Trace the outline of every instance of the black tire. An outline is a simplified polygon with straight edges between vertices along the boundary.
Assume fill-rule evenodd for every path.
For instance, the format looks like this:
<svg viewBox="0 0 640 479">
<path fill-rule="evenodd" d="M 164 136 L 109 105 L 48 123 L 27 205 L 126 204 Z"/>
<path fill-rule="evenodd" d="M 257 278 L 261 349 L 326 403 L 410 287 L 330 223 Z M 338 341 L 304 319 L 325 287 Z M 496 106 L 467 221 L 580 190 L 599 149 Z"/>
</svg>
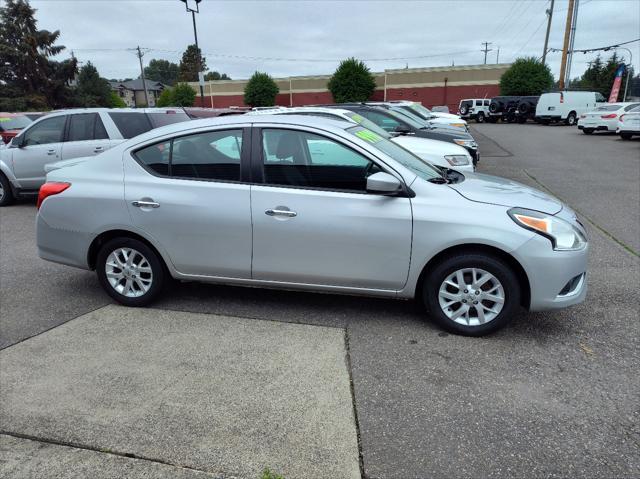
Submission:
<svg viewBox="0 0 640 479">
<path fill-rule="evenodd" d="M 460 111 L 461 115 L 465 115 L 467 114 L 469 110 L 468 106 L 463 104 L 460 108 Z"/>
<path fill-rule="evenodd" d="M 582 131 L 584 134 L 589 135 L 593 134 L 594 132 L 594 130 L 589 128 L 584 128 Z"/>
<path fill-rule="evenodd" d="M 96 270 L 100 283 L 107 293 L 116 301 L 126 306 L 135 307 L 145 306 L 154 301 L 163 289 L 167 273 L 160 257 L 154 250 L 141 241 L 132 238 L 120 237 L 109 241 L 101 247 L 98 253 L 96 263 Z M 111 253 L 120 248 L 130 248 L 141 254 L 147 261 L 151 269 L 151 283 L 149 289 L 144 293 L 139 296 L 133 297 L 129 297 L 116 290 L 107 279 L 106 266 L 107 259 Z M 138 273 L 143 280 L 143 273 Z"/>
<path fill-rule="evenodd" d="M 470 252 L 448 257 L 437 264 L 428 272 L 423 284 L 422 298 L 431 318 L 441 327 L 453 333 L 469 336 L 481 336 L 495 331 L 505 326 L 512 318 L 520 304 L 521 293 L 518 278 L 509 265 L 497 257 L 476 252 Z M 501 283 L 504 293 L 504 303 L 498 315 L 490 321 L 480 325 L 471 326 L 458 323 L 448 317 L 441 308 L 438 297 L 440 287 L 448 276 L 463 268 L 477 268 L 482 269 L 494 276 Z"/>
<path fill-rule="evenodd" d="M 485 121 L 485 117 L 484 112 L 479 112 L 476 118 L 476 122 L 479 123 L 484 123 Z"/>
<path fill-rule="evenodd" d="M 525 116 L 529 113 L 530 109 L 530 103 L 528 102 L 523 102 L 519 104 L 518 109 L 521 115 Z"/>
<path fill-rule="evenodd" d="M 622 132 L 621 131 L 620 136 L 623 140 L 631 140 L 632 136 L 631 134 L 624 132 Z"/>
<path fill-rule="evenodd" d="M 8 206 L 12 204 L 15 200 L 12 189 L 10 183 L 4 174 L 0 173 L 0 207 Z"/>
<path fill-rule="evenodd" d="M 566 125 L 569 126 L 575 126 L 577 117 L 576 113 L 572 111 L 573 112 L 570 112 L 565 121 Z"/>
<path fill-rule="evenodd" d="M 495 101 L 496 102 L 492 101 L 489 106 L 489 109 L 490 113 L 498 113 L 502 108 L 501 109 L 502 105 L 499 102 Z"/>
</svg>

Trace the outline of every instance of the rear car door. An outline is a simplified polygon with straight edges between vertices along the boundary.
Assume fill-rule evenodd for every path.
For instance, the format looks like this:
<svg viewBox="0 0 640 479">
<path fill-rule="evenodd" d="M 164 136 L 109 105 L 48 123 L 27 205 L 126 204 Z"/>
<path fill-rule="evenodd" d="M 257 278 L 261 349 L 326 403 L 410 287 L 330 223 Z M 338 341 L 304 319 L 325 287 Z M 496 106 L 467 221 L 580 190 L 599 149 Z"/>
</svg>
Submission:
<svg viewBox="0 0 640 479">
<path fill-rule="evenodd" d="M 249 163 L 249 128 L 235 126 L 223 129 L 189 134 L 152 143 L 125 153 L 124 161 L 125 177 L 125 198 L 133 223 L 167 253 L 176 270 L 185 275 L 249 279 L 251 266 L 251 240 L 250 186 L 241 175 L 241 163 Z"/>
<path fill-rule="evenodd" d="M 112 145 L 104 125 L 98 113 L 80 113 L 70 115 L 65 140 L 62 145 L 62 159 L 66 160 L 79 157 L 94 156 L 106 150 Z"/>
<path fill-rule="evenodd" d="M 268 281 L 385 290 L 400 290 L 406 282 L 410 258 L 412 226 L 410 198 L 371 194 L 366 192 L 366 177 L 383 169 L 363 152 L 337 139 L 306 130 L 279 126 L 254 130 L 253 136 L 259 135 L 253 149 L 253 171 L 260 177 L 252 189 L 253 250 L 252 279 Z"/>
<path fill-rule="evenodd" d="M 60 161 L 61 157 L 61 145 L 68 115 L 58 115 L 49 118 L 45 118 L 37 122 L 24 131 L 20 137 L 21 148 L 12 148 L 12 156 L 13 170 L 22 190 L 38 189 L 45 182 L 45 164 Z"/>
</svg>

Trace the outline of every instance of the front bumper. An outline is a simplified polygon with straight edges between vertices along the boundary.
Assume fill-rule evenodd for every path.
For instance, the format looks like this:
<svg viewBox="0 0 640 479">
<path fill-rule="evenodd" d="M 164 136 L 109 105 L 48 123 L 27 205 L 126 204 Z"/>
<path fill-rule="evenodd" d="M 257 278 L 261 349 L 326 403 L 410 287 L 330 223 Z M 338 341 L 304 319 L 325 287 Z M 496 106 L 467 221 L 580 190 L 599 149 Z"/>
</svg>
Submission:
<svg viewBox="0 0 640 479">
<path fill-rule="evenodd" d="M 520 262 L 526 272 L 530 285 L 530 311 L 540 311 L 563 308 L 583 302 L 587 293 L 587 268 L 589 245 L 587 244 L 583 249 L 575 251 L 553 251 L 550 241 L 539 235 L 537 235 L 513 252 L 513 256 Z"/>
</svg>

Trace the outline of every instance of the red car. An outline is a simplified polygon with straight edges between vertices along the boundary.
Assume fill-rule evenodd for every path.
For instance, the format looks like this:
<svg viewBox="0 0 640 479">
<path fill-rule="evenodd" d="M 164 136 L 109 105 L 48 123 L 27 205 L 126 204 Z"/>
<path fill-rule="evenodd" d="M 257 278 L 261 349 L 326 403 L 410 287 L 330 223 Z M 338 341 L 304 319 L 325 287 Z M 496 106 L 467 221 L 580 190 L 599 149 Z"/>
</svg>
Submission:
<svg viewBox="0 0 640 479">
<path fill-rule="evenodd" d="M 26 114 L 20 113 L 4 113 L 0 112 L 0 134 L 4 143 L 9 143 L 13 137 L 17 136 L 21 130 L 28 126 L 33 120 L 29 118 Z"/>
</svg>

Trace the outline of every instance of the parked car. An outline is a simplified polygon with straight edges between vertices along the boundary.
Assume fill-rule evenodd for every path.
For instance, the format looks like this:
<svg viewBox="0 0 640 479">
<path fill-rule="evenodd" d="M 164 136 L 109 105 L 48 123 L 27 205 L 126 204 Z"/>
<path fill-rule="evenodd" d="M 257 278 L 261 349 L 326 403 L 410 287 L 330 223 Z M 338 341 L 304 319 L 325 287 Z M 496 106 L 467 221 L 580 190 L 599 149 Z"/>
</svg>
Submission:
<svg viewBox="0 0 640 479">
<path fill-rule="evenodd" d="M 521 96 L 517 104 L 515 114 L 515 118 L 518 123 L 525 123 L 528 119 L 535 120 L 535 115 L 536 107 L 540 97 L 538 96 Z"/>
<path fill-rule="evenodd" d="M 431 111 L 416 102 L 368 102 L 365 104 L 372 106 L 376 106 L 389 109 L 410 116 L 416 120 L 430 126 L 455 128 L 467 132 L 468 126 L 466 121 L 455 115 L 446 114 L 446 116 L 437 116 L 431 113 Z"/>
<path fill-rule="evenodd" d="M 426 107 L 420 102 L 404 100 L 394 100 L 385 102 L 384 103 L 403 107 L 416 114 L 424 119 L 429 119 L 434 117 L 441 118 L 455 122 L 459 122 L 461 119 L 459 115 L 452 114 L 447 111 L 440 111 L 444 109 L 449 110 L 447 106 L 434 107 L 430 109 Z"/>
<path fill-rule="evenodd" d="M 46 260 L 95 271 L 102 286 L 113 299 L 127 306 L 146 306 L 156 299 L 169 279 L 379 296 L 405 299 L 420 298 L 432 318 L 443 327 L 456 333 L 479 336 L 503 327 L 521 305 L 533 311 L 562 308 L 585 300 L 588 247 L 585 231 L 569 208 L 547 194 L 508 180 L 477 174 L 443 173 L 396 144 L 357 124 L 308 116 L 232 116 L 181 123 L 143 134 L 119 145 L 96 158 L 51 171 L 40 191 L 36 224 L 38 254 Z"/>
<path fill-rule="evenodd" d="M 453 143 L 436 140 L 405 135 L 392 135 L 361 115 L 349 110 L 336 108 L 314 107 L 294 107 L 288 108 L 284 107 L 272 110 L 250 112 L 246 115 L 265 115 L 269 114 L 286 115 L 305 115 L 328 118 L 346 121 L 360 125 L 373 132 L 400 145 L 422 159 L 440 167 L 453 169 L 463 172 L 473 172 L 475 169 L 472 158 L 465 148 Z"/>
<path fill-rule="evenodd" d="M 7 144 L 22 130 L 32 123 L 32 120 L 24 114 L 18 113 L 4 113 L 0 112 L 0 134 L 3 144 Z"/>
<path fill-rule="evenodd" d="M 562 91 L 564 92 L 543 93 L 540 98 L 536 107 L 535 120 L 540 123 L 544 124 L 548 124 L 552 122 L 563 122 L 567 125 L 574 126 L 577 122 L 580 115 L 593 110 L 605 102 L 605 98 L 598 92 L 576 91 Z"/>
<path fill-rule="evenodd" d="M 459 108 L 459 114 L 464 119 L 473 119 L 478 123 L 482 123 L 490 117 L 489 108 L 491 100 L 489 99 L 483 98 L 481 99 L 464 99 L 460 101 Z"/>
<path fill-rule="evenodd" d="M 469 153 L 473 159 L 474 165 L 478 163 L 480 159 L 480 155 L 477 143 L 470 134 L 462 131 L 426 125 L 421 121 L 413 119 L 410 115 L 401 113 L 387 108 L 362 104 L 355 103 L 351 104 L 347 104 L 325 105 L 331 108 L 343 108 L 357 113 L 366 118 L 390 134 L 414 136 L 418 137 L 451 142 L 464 147 Z"/>
<path fill-rule="evenodd" d="M 125 140 L 160 126 L 190 120 L 182 110 L 168 109 L 112 109 L 100 108 L 65 110 L 51 113 L 31 123 L 16 136 L 7 147 L 0 151 L 0 206 L 9 205 L 17 195 L 36 193 L 45 180 L 45 165 L 64 160 L 71 161 L 79 157 L 95 156 Z"/>
<path fill-rule="evenodd" d="M 516 112 L 521 96 L 498 96 L 491 99 L 489 106 L 489 116 L 488 120 L 492 122 L 496 122 L 501 119 L 504 122 L 512 122 L 516 120 Z"/>
<path fill-rule="evenodd" d="M 616 132 L 618 127 L 618 121 L 621 115 L 635 108 L 640 105 L 638 102 L 628 103 L 608 103 L 598 107 L 594 110 L 581 114 L 578 123 L 578 128 L 585 134 L 589 135 L 596 131 Z"/>
<path fill-rule="evenodd" d="M 640 107 L 636 107 L 620 116 L 618 122 L 616 131 L 623 140 L 630 140 L 634 136 L 640 136 Z"/>
</svg>

